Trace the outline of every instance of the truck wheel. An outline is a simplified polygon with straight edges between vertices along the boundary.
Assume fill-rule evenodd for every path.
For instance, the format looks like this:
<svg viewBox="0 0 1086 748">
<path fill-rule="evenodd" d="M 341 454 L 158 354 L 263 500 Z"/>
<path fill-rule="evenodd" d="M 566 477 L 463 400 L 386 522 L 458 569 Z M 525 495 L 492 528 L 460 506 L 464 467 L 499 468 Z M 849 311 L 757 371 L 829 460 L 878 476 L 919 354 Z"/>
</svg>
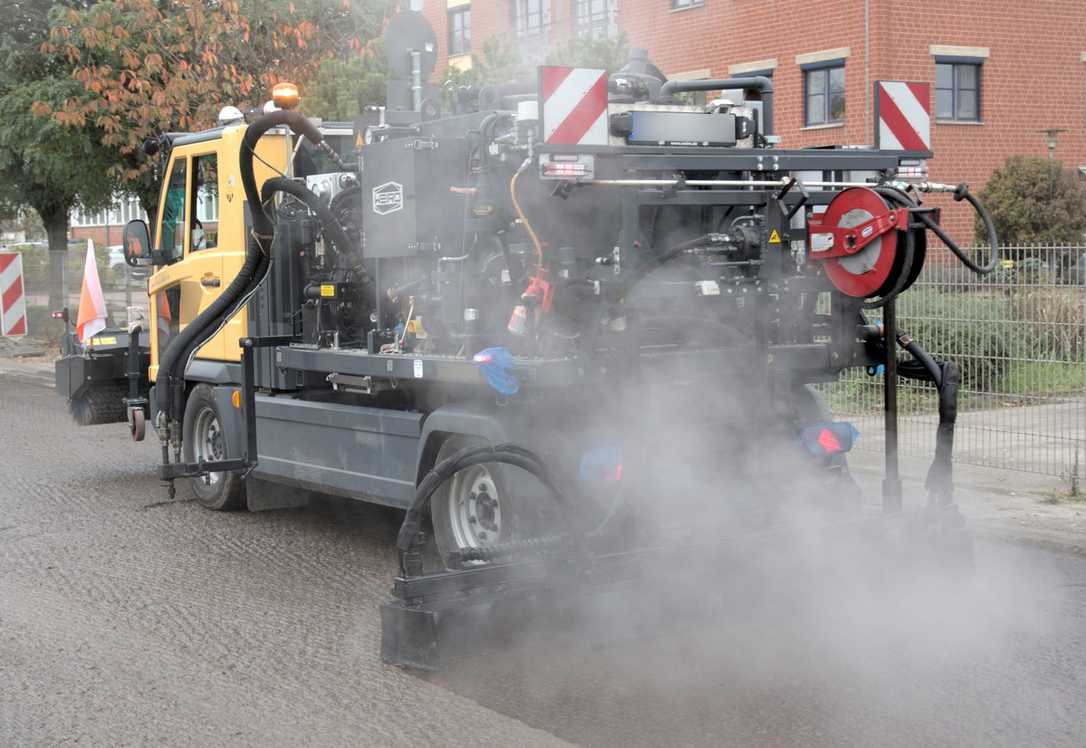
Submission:
<svg viewBox="0 0 1086 748">
<path fill-rule="evenodd" d="M 506 542 L 515 538 L 517 517 L 506 489 L 502 467 L 495 464 L 479 464 L 457 472 L 438 489 L 431 498 L 431 517 L 437 549 L 443 560 L 455 551 Z M 482 439 L 458 436 L 447 439 L 443 444 L 436 458 L 437 463 L 468 447 L 486 444 Z"/>
<path fill-rule="evenodd" d="M 223 460 L 227 458 L 227 435 L 210 385 L 200 383 L 192 391 L 186 404 L 183 422 L 183 454 L 186 462 Z M 199 503 L 206 508 L 214 510 L 235 510 L 245 507 L 244 488 L 239 476 L 233 472 L 220 472 L 192 478 L 190 483 Z"/>
<path fill-rule="evenodd" d="M 83 426 L 122 422 L 126 421 L 126 411 L 124 403 L 126 389 L 119 385 L 106 385 L 91 387 L 84 396 L 71 400 L 69 404 L 69 409 L 73 418 L 78 424 Z"/>
</svg>

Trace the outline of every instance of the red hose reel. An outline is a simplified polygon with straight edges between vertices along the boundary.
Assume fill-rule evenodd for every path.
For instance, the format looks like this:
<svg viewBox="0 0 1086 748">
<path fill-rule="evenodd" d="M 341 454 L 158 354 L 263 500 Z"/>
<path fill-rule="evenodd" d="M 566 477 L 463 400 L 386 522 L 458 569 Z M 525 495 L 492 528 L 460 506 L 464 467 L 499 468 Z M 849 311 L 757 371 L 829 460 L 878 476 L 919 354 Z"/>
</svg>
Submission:
<svg viewBox="0 0 1086 748">
<path fill-rule="evenodd" d="M 897 288 L 902 277 L 907 276 L 899 290 L 909 287 L 916 278 L 923 264 L 926 246 L 926 235 L 923 230 L 909 229 L 908 208 L 892 206 L 874 190 L 860 186 L 843 190 L 831 200 L 824 213 L 811 215 L 808 221 L 809 250 L 811 259 L 823 262 L 826 275 L 834 286 L 845 295 L 856 298 L 873 298 L 887 295 Z M 913 251 L 910 259 L 905 234 L 913 230 Z"/>
</svg>

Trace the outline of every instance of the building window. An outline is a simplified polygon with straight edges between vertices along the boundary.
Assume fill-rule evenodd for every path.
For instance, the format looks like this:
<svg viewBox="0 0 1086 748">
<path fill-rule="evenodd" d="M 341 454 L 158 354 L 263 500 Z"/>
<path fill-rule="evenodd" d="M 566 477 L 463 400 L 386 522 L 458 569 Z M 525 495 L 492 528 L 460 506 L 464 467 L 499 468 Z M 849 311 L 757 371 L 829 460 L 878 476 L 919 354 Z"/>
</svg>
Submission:
<svg viewBox="0 0 1086 748">
<path fill-rule="evenodd" d="M 980 121 L 980 64 L 972 62 L 936 62 L 936 118 L 944 120 L 967 121 Z"/>
<path fill-rule="evenodd" d="M 614 0 L 573 0 L 572 13 L 574 34 L 578 37 L 592 39 L 603 39 L 617 35 L 617 26 L 614 21 Z"/>
<path fill-rule="evenodd" d="M 672 9 L 681 9 L 700 6 L 704 5 L 704 0 L 672 0 Z"/>
<path fill-rule="evenodd" d="M 810 126 L 844 122 L 845 115 L 845 69 L 843 63 L 832 64 L 804 70 L 805 125 Z"/>
<path fill-rule="evenodd" d="M 467 54 L 471 51 L 470 14 L 470 7 L 465 6 L 449 11 L 449 55 Z"/>
<path fill-rule="evenodd" d="M 513 0 L 513 19 L 516 32 L 519 37 L 540 37 L 546 34 L 549 24 L 549 0 Z"/>
</svg>

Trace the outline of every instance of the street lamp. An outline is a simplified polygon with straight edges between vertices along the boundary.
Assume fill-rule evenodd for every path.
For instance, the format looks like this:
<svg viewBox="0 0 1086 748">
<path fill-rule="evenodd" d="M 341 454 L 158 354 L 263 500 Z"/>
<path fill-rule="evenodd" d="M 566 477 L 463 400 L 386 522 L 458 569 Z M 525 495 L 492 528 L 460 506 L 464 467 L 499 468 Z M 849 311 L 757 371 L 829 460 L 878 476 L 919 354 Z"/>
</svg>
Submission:
<svg viewBox="0 0 1086 748">
<path fill-rule="evenodd" d="M 1050 159 L 1054 159 L 1055 150 L 1058 143 L 1058 137 L 1060 133 L 1066 132 L 1066 129 L 1052 128 L 1039 130 L 1044 136 L 1046 145 L 1048 149 L 1048 154 Z"/>
</svg>

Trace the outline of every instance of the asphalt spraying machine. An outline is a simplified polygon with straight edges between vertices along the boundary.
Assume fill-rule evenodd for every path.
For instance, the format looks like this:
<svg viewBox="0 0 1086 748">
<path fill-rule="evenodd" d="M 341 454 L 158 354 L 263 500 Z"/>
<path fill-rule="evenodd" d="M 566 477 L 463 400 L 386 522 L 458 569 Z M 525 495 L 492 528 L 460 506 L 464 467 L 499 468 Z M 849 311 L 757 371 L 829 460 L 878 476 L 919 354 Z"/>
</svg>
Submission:
<svg viewBox="0 0 1086 748">
<path fill-rule="evenodd" d="M 903 515 L 896 432 L 898 377 L 934 382 L 940 413 L 936 455 L 926 482 L 929 498 L 918 524 L 939 551 L 968 556 L 971 546 L 953 498 L 951 456 L 959 374 L 954 363 L 935 360 L 897 326 L 894 301 L 918 279 L 932 233 L 975 273 L 989 273 L 999 261 L 992 220 L 966 186 L 908 182 L 897 177 L 902 161 L 931 155 L 864 149 L 783 149 L 773 131 L 773 81 L 763 77 L 671 82 L 638 50 L 620 72 L 544 66 L 533 79 L 477 90 L 450 90 L 454 111 L 441 115 L 437 90 L 423 82 L 434 66 L 433 33 L 419 13 L 402 13 L 391 22 L 385 44 L 391 71 L 387 108 L 367 110 L 356 124 L 357 154 L 345 159 L 296 105 L 288 86 L 276 100 L 282 108 L 208 134 L 165 141 L 167 165 L 192 148 L 239 134 L 238 173 L 248 209 L 245 259 L 234 279 L 186 324 L 153 342 L 149 413 L 162 447 L 161 479 L 191 478 L 200 502 L 212 508 L 284 506 L 310 489 L 405 509 L 397 543 L 401 566 L 383 613 L 382 657 L 397 664 L 432 669 L 448 654 L 444 630 L 456 612 L 628 579 L 669 547 L 718 547 L 765 532 L 799 500 L 847 523 L 865 518 L 844 458 L 857 434 L 850 424 L 834 421 L 811 385 L 835 381 L 845 369 L 863 367 L 883 377 L 886 421 L 883 507 L 887 517 Z M 991 255 L 982 267 L 947 235 L 922 195 L 941 192 L 973 207 L 987 229 Z M 198 351 L 244 309 L 248 334 L 239 338 L 240 360 L 210 374 Z M 283 176 L 256 176 L 253 154 L 264 136 L 296 133 Z M 138 224 L 125 233 L 130 262 L 166 264 Z M 308 152 L 336 164 L 320 188 L 298 161 Z M 689 104 L 688 93 L 723 91 L 708 104 Z"/>
</svg>

